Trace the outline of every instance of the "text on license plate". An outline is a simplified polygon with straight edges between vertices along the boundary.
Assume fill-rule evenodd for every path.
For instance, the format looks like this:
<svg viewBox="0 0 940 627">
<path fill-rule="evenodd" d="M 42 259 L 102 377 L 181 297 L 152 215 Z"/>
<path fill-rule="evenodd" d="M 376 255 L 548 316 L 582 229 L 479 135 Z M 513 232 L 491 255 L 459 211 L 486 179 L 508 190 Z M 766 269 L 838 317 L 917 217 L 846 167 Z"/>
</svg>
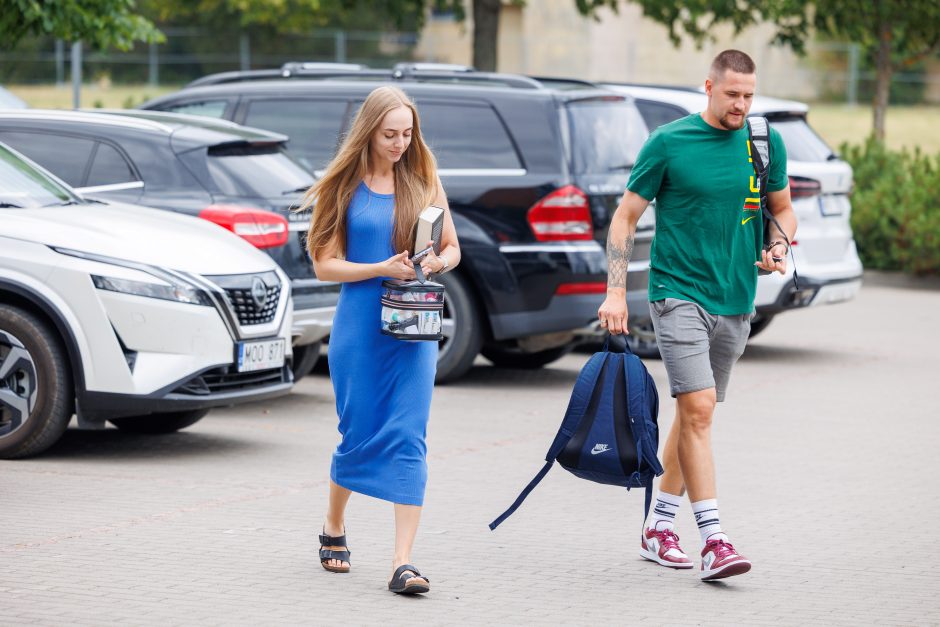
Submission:
<svg viewBox="0 0 940 627">
<path fill-rule="evenodd" d="M 277 368 L 283 366 L 285 359 L 285 339 L 280 339 L 252 342 L 240 342 L 237 346 L 237 366 L 238 372 L 245 372 Z"/>
</svg>

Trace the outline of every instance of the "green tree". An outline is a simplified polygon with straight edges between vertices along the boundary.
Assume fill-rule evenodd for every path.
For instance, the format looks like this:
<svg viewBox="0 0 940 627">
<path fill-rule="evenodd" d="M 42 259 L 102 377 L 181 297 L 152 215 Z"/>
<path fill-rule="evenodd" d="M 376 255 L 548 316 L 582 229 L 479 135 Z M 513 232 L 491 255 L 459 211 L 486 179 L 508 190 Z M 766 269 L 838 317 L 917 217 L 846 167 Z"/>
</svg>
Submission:
<svg viewBox="0 0 940 627">
<path fill-rule="evenodd" d="M 113 47 L 123 50 L 131 49 L 135 41 L 159 42 L 163 40 L 163 36 L 151 22 L 137 13 L 134 0 L 62 0 L 50 1 L 28 0 L 0 0 L 0 47 L 11 49 L 27 35 L 50 35 L 69 42 L 83 41 L 98 49 Z"/>
<path fill-rule="evenodd" d="M 712 37 L 713 25 L 732 24 L 736 34 L 748 26 L 767 21 L 776 24 L 775 42 L 788 45 L 801 55 L 805 50 L 805 43 L 816 33 L 836 39 L 859 43 L 875 62 L 877 78 L 873 103 L 873 128 L 876 139 L 883 141 L 891 78 L 894 72 L 910 66 L 940 50 L 940 3 L 935 0 L 867 0 L 755 0 L 747 3 L 734 0 L 625 0 L 641 6 L 644 15 L 668 27 L 671 40 L 677 46 L 683 34 L 689 36 L 699 45 Z M 621 0 L 575 0 L 580 11 L 587 16 L 603 6 L 618 10 Z"/>
<path fill-rule="evenodd" d="M 276 2 L 269 0 L 142 0 L 143 12 L 160 23 L 246 28 L 259 28 L 280 33 L 304 33 L 316 28 L 331 27 L 364 30 L 380 30 L 389 28 L 415 30 L 422 27 L 428 8 L 453 10 L 459 19 L 464 19 L 463 0 L 280 0 Z"/>
</svg>

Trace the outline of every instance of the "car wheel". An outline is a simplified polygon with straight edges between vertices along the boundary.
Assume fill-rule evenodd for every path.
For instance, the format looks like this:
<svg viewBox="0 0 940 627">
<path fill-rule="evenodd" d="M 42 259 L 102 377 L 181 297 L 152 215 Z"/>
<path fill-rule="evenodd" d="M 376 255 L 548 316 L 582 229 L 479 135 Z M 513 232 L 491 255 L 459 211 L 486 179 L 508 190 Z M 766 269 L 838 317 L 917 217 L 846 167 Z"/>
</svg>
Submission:
<svg viewBox="0 0 940 627">
<path fill-rule="evenodd" d="M 525 352 L 517 348 L 497 345 L 483 346 L 482 355 L 498 367 L 521 369 L 537 369 L 557 360 L 572 351 L 576 345 L 575 341 L 562 346 L 535 352 Z"/>
<path fill-rule="evenodd" d="M 751 325 L 750 329 L 749 338 L 752 338 L 765 330 L 772 320 L 774 316 L 772 315 L 764 315 L 757 313 L 751 321 Z"/>
<path fill-rule="evenodd" d="M 440 383 L 452 381 L 460 377 L 469 370 L 481 348 L 483 335 L 480 318 L 475 301 L 464 279 L 451 272 L 437 279 L 445 285 L 445 298 L 442 329 L 444 338 L 440 345 L 437 366 L 436 381 Z"/>
<path fill-rule="evenodd" d="M 110 419 L 109 421 L 121 430 L 132 433 L 149 434 L 166 434 L 175 432 L 193 425 L 207 415 L 211 409 L 198 409 L 185 411 L 163 413 L 132 417 Z"/>
<path fill-rule="evenodd" d="M 293 355 L 292 370 L 295 382 L 305 377 L 314 369 L 320 356 L 321 342 L 318 341 L 311 344 L 293 347 Z"/>
<path fill-rule="evenodd" d="M 73 413 L 74 392 L 68 359 L 57 335 L 43 320 L 28 311 L 5 304 L 0 310 L 0 458 L 18 458 L 37 454 L 48 448 L 60 438 L 66 429 Z"/>
</svg>

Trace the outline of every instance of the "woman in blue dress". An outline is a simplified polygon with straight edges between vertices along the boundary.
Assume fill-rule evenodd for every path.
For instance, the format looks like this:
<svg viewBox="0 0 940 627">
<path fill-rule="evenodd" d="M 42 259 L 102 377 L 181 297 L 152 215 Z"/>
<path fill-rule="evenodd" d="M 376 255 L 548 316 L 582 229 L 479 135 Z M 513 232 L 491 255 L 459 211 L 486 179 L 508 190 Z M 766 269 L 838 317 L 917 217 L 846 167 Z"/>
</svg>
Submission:
<svg viewBox="0 0 940 627">
<path fill-rule="evenodd" d="M 320 543 L 320 564 L 330 572 L 349 572 L 350 554 L 345 537 L 344 510 L 352 491 L 394 503 L 395 545 L 389 590 L 407 594 L 429 591 L 429 581 L 410 562 L 424 497 L 427 474 L 425 439 L 439 346 L 433 341 L 400 341 L 380 333 L 381 283 L 385 278 L 414 279 L 416 274 L 409 258 L 418 214 L 430 204 L 446 209 L 439 254 L 429 253 L 421 263 L 424 274 L 444 272 L 458 265 L 460 254 L 456 233 L 432 153 L 421 137 L 418 112 L 404 92 L 394 86 L 376 88 L 363 103 L 343 144 L 321 179 L 308 192 L 304 205 L 314 205 L 314 213 L 307 243 L 318 279 L 343 283 L 329 344 L 329 361 L 342 439 L 332 458 L 329 503 Z"/>
</svg>

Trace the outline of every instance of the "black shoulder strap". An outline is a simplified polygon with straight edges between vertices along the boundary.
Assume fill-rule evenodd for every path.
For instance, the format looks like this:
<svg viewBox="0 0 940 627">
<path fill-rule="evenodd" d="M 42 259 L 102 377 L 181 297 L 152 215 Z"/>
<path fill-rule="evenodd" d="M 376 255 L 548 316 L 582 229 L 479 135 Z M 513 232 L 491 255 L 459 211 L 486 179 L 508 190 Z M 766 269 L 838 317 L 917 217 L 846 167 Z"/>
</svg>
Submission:
<svg viewBox="0 0 940 627">
<path fill-rule="evenodd" d="M 795 262 L 790 246 L 789 239 L 774 215 L 770 211 L 768 206 L 767 191 L 771 161 L 769 133 L 769 121 L 764 117 L 748 117 L 747 121 L 749 137 L 748 149 L 758 183 L 761 213 L 764 226 L 763 243 L 765 247 L 771 242 L 779 238 L 772 233 L 772 227 L 786 241 L 793 265 L 793 280 L 795 289 L 799 289 L 798 278 Z"/>
</svg>

